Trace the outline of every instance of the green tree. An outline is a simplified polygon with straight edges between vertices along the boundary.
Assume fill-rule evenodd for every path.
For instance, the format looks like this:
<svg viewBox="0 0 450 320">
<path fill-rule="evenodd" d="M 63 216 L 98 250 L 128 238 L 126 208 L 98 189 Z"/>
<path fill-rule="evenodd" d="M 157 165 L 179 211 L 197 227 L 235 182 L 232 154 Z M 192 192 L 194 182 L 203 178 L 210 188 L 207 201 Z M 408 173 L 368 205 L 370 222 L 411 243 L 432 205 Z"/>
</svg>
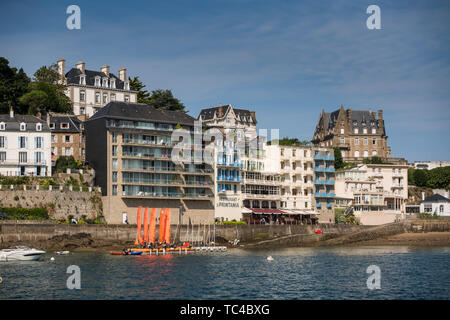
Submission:
<svg viewBox="0 0 450 320">
<path fill-rule="evenodd" d="M 381 158 L 377 156 L 374 156 L 370 158 L 365 158 L 363 161 L 364 164 L 381 164 L 385 163 Z"/>
<path fill-rule="evenodd" d="M 0 57 L 0 113 L 9 113 L 9 107 L 12 106 L 17 114 L 23 111 L 19 103 L 19 98 L 23 95 L 29 91 L 29 86 L 30 80 L 22 68 L 18 69 L 9 67 L 9 61 L 3 57 Z"/>
<path fill-rule="evenodd" d="M 65 86 L 58 83 L 59 75 L 57 71 L 57 66 L 54 64 L 48 67 L 44 66 L 38 69 L 34 74 L 33 82 L 31 82 L 29 86 L 31 91 L 21 97 L 20 102 L 26 109 L 24 113 L 35 114 L 38 112 L 47 113 L 47 112 L 70 113 L 72 112 L 72 104 L 69 98 L 64 94 Z"/>
<path fill-rule="evenodd" d="M 146 90 L 143 89 L 147 86 L 145 85 L 144 85 L 142 81 L 140 81 L 138 76 L 133 77 L 135 78 L 129 78 L 130 89 L 133 90 L 138 91 L 137 98 L 137 102 L 142 103 L 148 104 L 149 102 L 150 97 L 150 93 Z"/>
<path fill-rule="evenodd" d="M 341 151 L 339 148 L 335 147 L 334 148 L 334 158 L 335 158 L 334 162 L 334 166 L 336 170 L 341 169 L 345 167 L 345 164 L 343 160 Z"/>
<path fill-rule="evenodd" d="M 278 142 L 279 145 L 288 146 L 300 146 L 309 145 L 310 143 L 309 141 L 305 140 L 299 140 L 298 138 L 294 138 L 284 137 L 283 138 L 279 140 L 275 139 L 271 141 L 268 142 L 268 145 Z"/>
<path fill-rule="evenodd" d="M 448 167 L 440 167 L 432 169 L 427 172 L 427 186 L 434 189 L 440 189 L 447 188 L 447 190 L 450 186 L 450 166 L 446 166 Z"/>
<path fill-rule="evenodd" d="M 415 169 L 413 168 L 409 168 L 408 171 L 408 185 L 415 185 L 414 176 Z"/>
<path fill-rule="evenodd" d="M 167 110 L 176 111 L 186 112 L 185 107 L 178 99 L 173 96 L 171 90 L 165 90 L 160 89 L 156 90 L 153 90 L 147 104 L 155 108 Z"/>
<path fill-rule="evenodd" d="M 419 170 L 415 170 L 413 177 L 414 177 L 415 185 L 419 187 L 426 187 L 427 185 L 427 170 L 421 169 Z"/>
</svg>

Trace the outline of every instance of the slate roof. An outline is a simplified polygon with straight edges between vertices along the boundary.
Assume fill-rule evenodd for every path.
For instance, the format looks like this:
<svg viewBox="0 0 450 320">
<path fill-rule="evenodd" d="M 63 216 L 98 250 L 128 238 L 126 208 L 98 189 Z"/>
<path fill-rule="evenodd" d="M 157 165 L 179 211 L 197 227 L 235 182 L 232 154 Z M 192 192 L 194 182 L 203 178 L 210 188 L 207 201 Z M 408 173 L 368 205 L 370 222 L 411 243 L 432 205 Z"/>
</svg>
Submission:
<svg viewBox="0 0 450 320">
<path fill-rule="evenodd" d="M 434 203 L 439 202 L 450 202 L 450 199 L 447 198 L 439 194 L 435 194 L 427 198 L 423 201 L 420 203 L 430 202 Z"/>
<path fill-rule="evenodd" d="M 86 121 L 88 122 L 102 117 L 138 121 L 148 121 L 162 123 L 180 124 L 181 125 L 194 126 L 195 117 L 194 118 L 183 112 L 157 109 L 148 105 L 141 103 L 135 103 L 114 101 L 109 103 L 98 111 Z"/>
<path fill-rule="evenodd" d="M 209 120 L 214 119 L 214 114 L 218 119 L 219 117 L 219 108 L 222 108 L 222 118 L 226 116 L 231 108 L 233 109 L 234 112 L 236 116 L 239 116 L 240 120 L 244 119 L 244 121 L 248 122 L 248 117 L 252 117 L 252 113 L 249 110 L 243 109 L 232 108 L 232 106 L 230 105 L 222 105 L 224 106 L 219 106 L 215 107 L 202 109 L 199 115 L 199 118 L 202 117 L 202 120 Z M 256 119 L 252 119 L 255 123 L 256 123 Z"/>
<path fill-rule="evenodd" d="M 51 131 L 47 125 L 46 121 L 40 119 L 35 116 L 31 115 L 15 115 L 12 119 L 9 114 L 0 114 L 0 123 L 3 122 L 5 123 L 5 131 L 20 131 L 20 123 L 25 122 L 27 125 L 27 132 L 36 131 L 36 125 L 34 124 L 41 123 L 42 125 L 42 132 L 46 132 Z"/>
<path fill-rule="evenodd" d="M 350 123 L 352 128 L 358 128 L 361 133 L 363 128 L 375 128 L 380 129 L 379 122 L 377 118 L 373 116 L 372 112 L 368 110 L 355 110 L 351 109 L 351 116 Z M 340 109 L 333 112 L 324 112 L 324 130 L 332 129 L 336 126 L 339 113 Z M 382 120 L 382 125 L 384 133 L 386 133 L 384 126 L 384 120 Z M 347 113 L 346 109 L 344 112 Z"/>
<path fill-rule="evenodd" d="M 82 122 L 75 116 L 71 116 L 67 115 L 68 116 L 51 116 L 50 119 L 50 124 L 54 124 L 54 129 L 51 129 L 52 132 L 59 133 L 78 133 L 82 132 L 80 127 Z M 61 127 L 61 123 L 68 123 L 69 127 L 65 129 Z"/>
<path fill-rule="evenodd" d="M 124 81 L 121 80 L 116 76 L 112 73 L 109 73 L 109 78 L 104 72 L 89 70 L 85 70 L 86 80 L 86 86 L 95 86 L 95 77 L 99 75 L 101 79 L 100 82 L 102 85 L 103 77 L 108 77 L 109 79 L 114 78 L 116 83 L 116 89 L 123 90 L 124 88 Z M 73 84 L 80 85 L 80 75 L 83 73 L 77 68 L 73 68 L 67 72 L 65 76 L 68 84 Z"/>
</svg>

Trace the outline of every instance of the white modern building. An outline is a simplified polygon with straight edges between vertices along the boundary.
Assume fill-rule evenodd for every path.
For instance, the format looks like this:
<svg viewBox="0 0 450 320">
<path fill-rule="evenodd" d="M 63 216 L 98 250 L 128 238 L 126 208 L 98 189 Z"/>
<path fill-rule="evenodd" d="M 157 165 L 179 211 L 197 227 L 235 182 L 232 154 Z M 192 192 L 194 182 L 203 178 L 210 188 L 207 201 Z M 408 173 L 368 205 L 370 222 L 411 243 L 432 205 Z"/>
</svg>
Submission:
<svg viewBox="0 0 450 320">
<path fill-rule="evenodd" d="M 450 166 L 450 161 L 417 161 L 413 163 L 415 169 L 426 169 L 431 170 L 435 168 L 442 167 Z"/>
<path fill-rule="evenodd" d="M 421 202 L 420 207 L 420 212 L 430 213 L 431 214 L 439 216 L 450 216 L 450 200 L 447 191 L 446 196 L 443 196 L 439 194 L 435 194 L 432 196 L 425 199 L 425 200 Z"/>
<path fill-rule="evenodd" d="M 46 122 L 32 115 L 15 115 L 12 108 L 9 115 L 0 115 L 0 174 L 6 176 L 51 176 L 51 135 L 50 130 Z"/>
<path fill-rule="evenodd" d="M 120 68 L 117 76 L 110 72 L 110 67 L 106 65 L 101 67 L 100 71 L 86 70 L 84 62 L 78 62 L 75 67 L 71 69 L 66 73 L 65 60 L 61 58 L 57 63 L 58 69 L 61 79 L 61 83 L 67 86 L 66 94 L 73 103 L 73 111 L 75 115 L 84 116 L 85 120 L 112 101 L 127 102 L 137 102 L 137 91 L 130 90 L 130 84 L 127 76 L 127 72 L 126 68 Z"/>
<path fill-rule="evenodd" d="M 336 198 L 339 206 L 344 207 L 349 207 L 362 224 L 371 225 L 383 224 L 393 222 L 397 219 L 401 219 L 405 218 L 406 210 L 406 202 L 408 198 L 407 181 L 407 174 L 408 166 L 404 165 L 372 164 L 362 164 L 345 170 L 336 172 Z"/>
</svg>

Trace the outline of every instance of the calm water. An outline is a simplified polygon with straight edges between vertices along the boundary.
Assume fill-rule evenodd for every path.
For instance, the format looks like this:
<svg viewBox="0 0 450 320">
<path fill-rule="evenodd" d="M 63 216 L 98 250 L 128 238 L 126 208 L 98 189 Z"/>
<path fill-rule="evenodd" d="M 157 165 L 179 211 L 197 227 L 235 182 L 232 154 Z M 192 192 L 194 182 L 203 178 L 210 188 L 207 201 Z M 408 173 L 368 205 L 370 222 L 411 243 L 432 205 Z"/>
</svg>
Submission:
<svg viewBox="0 0 450 320">
<path fill-rule="evenodd" d="M 415 247 L 384 247 L 344 248 L 301 248 L 270 250 L 249 250 L 233 249 L 223 253 L 153 256 L 112 256 L 107 252 L 76 252 L 66 256 L 47 253 L 41 262 L 0 262 L 0 276 L 4 279 L 0 286 L 0 299 L 450 299 L 450 247 L 419 248 Z M 381 270 L 381 290 L 368 290 L 366 284 L 368 276 L 366 270 L 369 265 L 378 265 Z M 70 275 L 66 271 L 69 265 L 78 265 L 81 270 L 81 290 L 68 290 L 65 281 Z M 272 255 L 275 261 L 267 261 L 267 255 Z M 50 262 L 52 255 L 56 260 Z"/>
</svg>

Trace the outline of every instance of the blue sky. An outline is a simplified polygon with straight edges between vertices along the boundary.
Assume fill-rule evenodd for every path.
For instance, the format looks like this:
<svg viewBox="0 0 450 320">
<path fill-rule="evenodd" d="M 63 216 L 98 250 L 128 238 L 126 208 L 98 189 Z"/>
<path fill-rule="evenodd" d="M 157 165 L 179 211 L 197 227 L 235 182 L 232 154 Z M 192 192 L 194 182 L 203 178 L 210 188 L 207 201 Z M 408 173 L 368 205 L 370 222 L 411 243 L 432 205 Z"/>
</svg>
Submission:
<svg viewBox="0 0 450 320">
<path fill-rule="evenodd" d="M 12 66 L 23 67 L 30 77 L 41 65 L 49 65 L 61 57 L 66 59 L 66 71 L 79 60 L 86 61 L 86 68 L 96 70 L 107 63 L 115 74 L 120 67 L 127 67 L 129 76 L 139 76 L 149 89 L 170 89 L 188 108 L 190 114 L 196 117 L 202 108 L 223 104 L 255 110 L 260 128 L 280 128 L 280 135 L 310 140 L 321 110 L 334 111 L 341 105 L 355 109 L 383 109 L 389 143 L 394 157 L 404 157 L 410 161 L 425 160 L 450 160 L 450 1 L 381 1 L 377 0 L 263 1 L 244 0 L 200 1 L 61 1 L 2 1 L 0 5 L 0 56 L 6 57 Z M 75 3 L 81 7 L 81 30 L 67 30 L 66 25 L 66 7 Z M 368 30 L 366 26 L 366 7 L 376 3 L 381 9 L 381 30 Z"/>
</svg>

